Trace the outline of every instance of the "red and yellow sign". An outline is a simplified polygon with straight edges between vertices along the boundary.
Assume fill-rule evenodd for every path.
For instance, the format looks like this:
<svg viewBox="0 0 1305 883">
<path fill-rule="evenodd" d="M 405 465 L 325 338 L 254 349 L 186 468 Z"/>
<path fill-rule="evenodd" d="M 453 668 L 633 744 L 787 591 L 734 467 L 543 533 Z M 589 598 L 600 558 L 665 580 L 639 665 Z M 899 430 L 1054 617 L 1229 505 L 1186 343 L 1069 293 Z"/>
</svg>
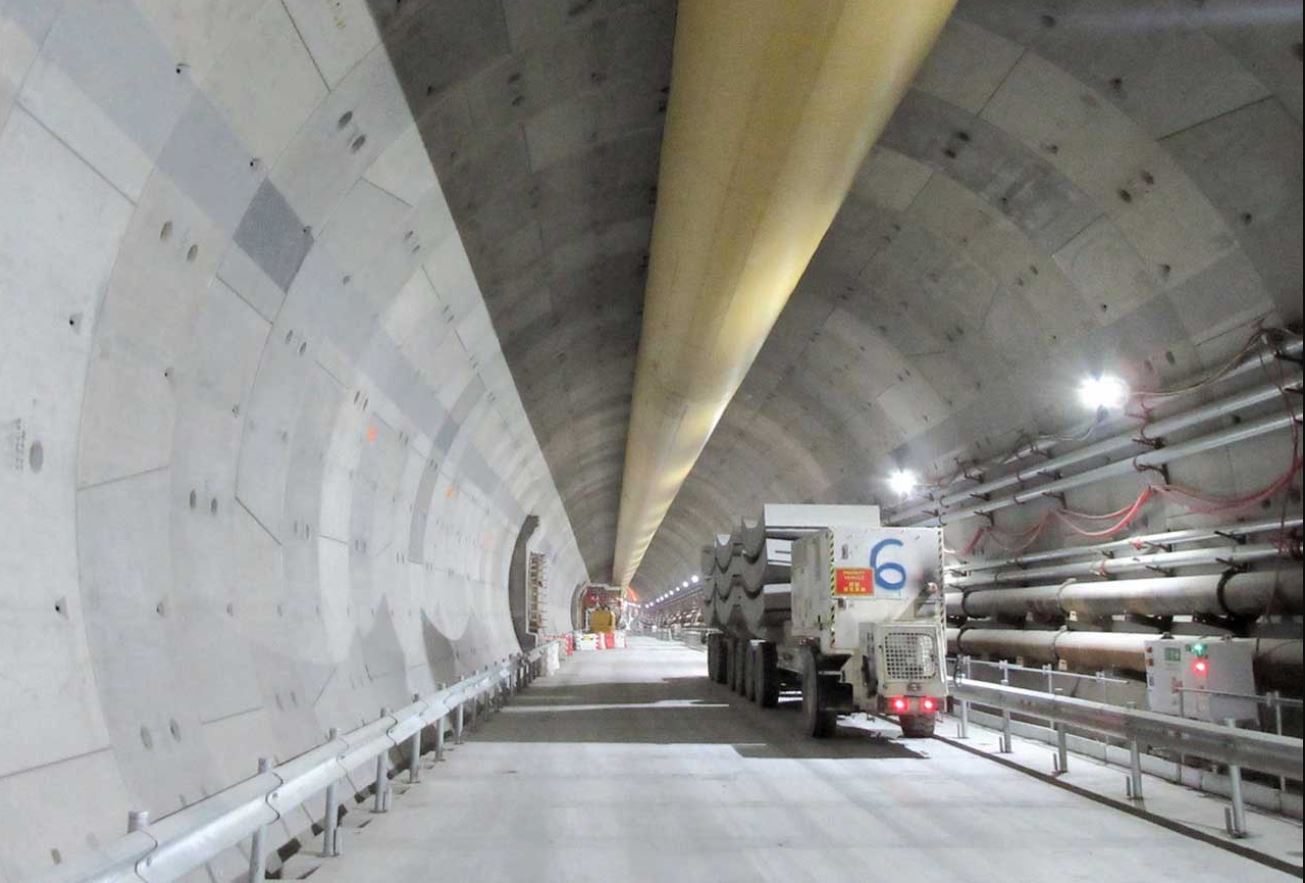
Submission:
<svg viewBox="0 0 1305 883">
<path fill-rule="evenodd" d="M 868 568 L 840 568 L 835 570 L 835 578 L 834 595 L 872 595 L 874 591 L 873 570 Z"/>
</svg>

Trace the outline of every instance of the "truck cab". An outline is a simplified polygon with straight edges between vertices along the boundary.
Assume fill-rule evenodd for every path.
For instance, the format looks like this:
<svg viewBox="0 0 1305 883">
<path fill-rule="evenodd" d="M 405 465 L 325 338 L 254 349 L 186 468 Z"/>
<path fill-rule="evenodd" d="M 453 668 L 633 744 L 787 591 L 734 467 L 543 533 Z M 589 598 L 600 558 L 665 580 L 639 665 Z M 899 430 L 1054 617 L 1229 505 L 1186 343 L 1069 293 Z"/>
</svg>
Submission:
<svg viewBox="0 0 1305 883">
<path fill-rule="evenodd" d="M 941 531 L 936 529 L 847 526 L 818 530 L 792 542 L 792 619 L 782 665 L 801 672 L 806 729 L 815 737 L 831 734 L 837 714 L 860 711 L 896 717 L 907 737 L 932 736 L 937 712 L 944 708 L 947 692 L 942 571 Z"/>
</svg>

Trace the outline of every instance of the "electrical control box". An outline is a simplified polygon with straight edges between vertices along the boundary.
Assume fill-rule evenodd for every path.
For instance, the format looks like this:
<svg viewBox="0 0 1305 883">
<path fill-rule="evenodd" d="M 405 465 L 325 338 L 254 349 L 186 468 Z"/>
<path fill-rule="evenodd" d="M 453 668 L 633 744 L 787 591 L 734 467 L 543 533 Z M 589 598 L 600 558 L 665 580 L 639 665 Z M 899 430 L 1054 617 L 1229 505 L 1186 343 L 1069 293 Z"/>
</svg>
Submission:
<svg viewBox="0 0 1305 883">
<path fill-rule="evenodd" d="M 1149 707 L 1152 711 L 1221 724 L 1230 718 L 1240 721 L 1259 719 L 1253 671 L 1254 640 L 1193 637 L 1163 638 L 1148 643 L 1146 651 L 1146 667 Z"/>
</svg>

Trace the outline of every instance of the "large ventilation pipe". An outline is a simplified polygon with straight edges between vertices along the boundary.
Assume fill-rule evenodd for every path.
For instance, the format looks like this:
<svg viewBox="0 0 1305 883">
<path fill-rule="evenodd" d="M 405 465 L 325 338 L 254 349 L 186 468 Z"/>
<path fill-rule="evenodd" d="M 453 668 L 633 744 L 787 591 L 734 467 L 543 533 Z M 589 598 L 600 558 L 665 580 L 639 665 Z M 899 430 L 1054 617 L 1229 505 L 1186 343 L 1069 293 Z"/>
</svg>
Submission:
<svg viewBox="0 0 1305 883">
<path fill-rule="evenodd" d="M 1072 669 L 1085 670 L 1112 669 L 1141 673 L 1145 671 L 1145 646 L 1159 636 L 1149 634 L 1003 629 L 965 628 L 947 630 L 949 652 L 953 654 L 1024 660 L 1026 665 L 1063 664 Z M 1258 690 L 1281 689 L 1292 695 L 1300 695 L 1302 673 L 1305 668 L 1302 658 L 1302 640 L 1295 639 L 1258 638 L 1255 645 L 1254 664 Z"/>
<path fill-rule="evenodd" d="M 663 142 L 648 286 L 633 398 L 614 561 L 613 582 L 628 585 L 671 504 L 757 354 L 848 191 L 854 175 L 909 86 L 955 4 L 955 0 L 789 0 L 760 3 L 750 0 L 712 0 L 680 4 L 676 28 L 670 102 Z"/>
<path fill-rule="evenodd" d="M 1298 615 L 1304 607 L 1302 572 L 1299 567 L 1283 570 L 1097 582 L 975 590 L 947 594 L 947 614 L 979 618 L 1036 615 L 1098 617 L 1128 614 L 1147 616 L 1206 615 L 1229 616 L 1251 619 L 1267 614 Z"/>
</svg>

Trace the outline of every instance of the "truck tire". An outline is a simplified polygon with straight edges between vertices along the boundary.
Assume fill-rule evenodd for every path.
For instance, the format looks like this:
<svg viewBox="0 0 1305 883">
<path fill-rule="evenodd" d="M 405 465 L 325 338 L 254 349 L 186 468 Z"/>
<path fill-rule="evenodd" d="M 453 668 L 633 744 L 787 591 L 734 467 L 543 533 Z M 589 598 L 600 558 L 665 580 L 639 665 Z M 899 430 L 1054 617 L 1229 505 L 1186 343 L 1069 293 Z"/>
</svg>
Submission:
<svg viewBox="0 0 1305 883">
<path fill-rule="evenodd" d="M 755 689 L 756 685 L 755 681 L 757 665 L 756 645 L 750 641 L 746 643 L 743 685 L 742 695 L 748 700 L 755 702 L 756 693 Z"/>
<path fill-rule="evenodd" d="M 736 649 L 737 641 L 730 637 L 724 637 L 721 642 L 722 656 L 722 670 L 724 678 L 722 682 L 732 690 L 736 681 L 737 655 Z"/>
<path fill-rule="evenodd" d="M 755 671 L 755 700 L 762 708 L 774 708 L 778 705 L 779 687 L 778 654 L 774 644 L 768 641 L 757 644 Z"/>
<path fill-rule="evenodd" d="M 746 691 L 747 653 L 750 642 L 744 639 L 740 639 L 735 642 L 734 667 L 734 675 L 731 685 L 732 689 L 739 695 L 744 695 Z"/>
<path fill-rule="evenodd" d="M 722 683 L 724 679 L 722 645 L 722 636 L 718 633 L 712 633 L 707 636 L 707 661 L 708 677 L 711 682 Z"/>
<path fill-rule="evenodd" d="M 936 716 L 932 714 L 916 714 L 899 716 L 899 723 L 905 738 L 932 738 L 935 730 Z"/>
<path fill-rule="evenodd" d="M 837 713 L 828 709 L 830 702 L 830 679 L 820 673 L 816 651 L 808 649 L 803 655 L 802 694 L 803 732 L 814 738 L 827 738 L 833 735 L 836 729 Z"/>
</svg>

